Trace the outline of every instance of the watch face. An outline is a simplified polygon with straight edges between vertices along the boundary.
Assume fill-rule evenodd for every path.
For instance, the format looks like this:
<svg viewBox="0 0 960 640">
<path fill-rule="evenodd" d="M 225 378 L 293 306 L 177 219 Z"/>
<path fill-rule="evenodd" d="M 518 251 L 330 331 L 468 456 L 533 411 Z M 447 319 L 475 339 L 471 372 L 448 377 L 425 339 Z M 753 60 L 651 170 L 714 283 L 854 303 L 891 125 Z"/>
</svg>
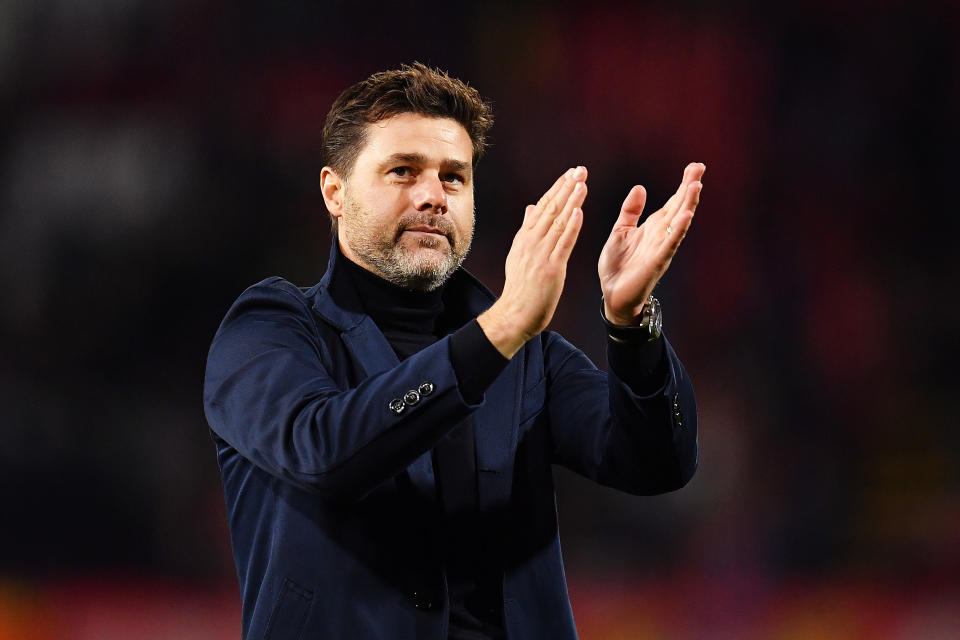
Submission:
<svg viewBox="0 0 960 640">
<path fill-rule="evenodd" d="M 660 337 L 662 330 L 662 316 L 661 307 L 658 300 L 653 297 L 650 312 L 650 333 L 652 340 Z"/>
</svg>

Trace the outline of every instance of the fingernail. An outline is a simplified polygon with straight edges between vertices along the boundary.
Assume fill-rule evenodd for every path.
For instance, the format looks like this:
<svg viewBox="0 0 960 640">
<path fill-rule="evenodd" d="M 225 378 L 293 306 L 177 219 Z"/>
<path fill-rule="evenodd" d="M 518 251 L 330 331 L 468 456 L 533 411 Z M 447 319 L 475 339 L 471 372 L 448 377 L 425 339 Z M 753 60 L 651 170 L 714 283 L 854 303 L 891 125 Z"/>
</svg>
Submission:
<svg viewBox="0 0 960 640">
<path fill-rule="evenodd" d="M 565 177 L 569 178 L 572 177 L 575 170 L 575 168 L 569 168 L 565 174 Z"/>
</svg>

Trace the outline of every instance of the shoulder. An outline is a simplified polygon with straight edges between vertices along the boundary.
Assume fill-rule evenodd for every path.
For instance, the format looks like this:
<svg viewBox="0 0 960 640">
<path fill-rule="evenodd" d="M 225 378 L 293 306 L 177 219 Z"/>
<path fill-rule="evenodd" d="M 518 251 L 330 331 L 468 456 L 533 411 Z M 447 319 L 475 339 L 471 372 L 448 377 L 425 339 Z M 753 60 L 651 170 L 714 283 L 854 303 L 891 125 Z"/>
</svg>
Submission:
<svg viewBox="0 0 960 640">
<path fill-rule="evenodd" d="M 311 290 L 297 286 L 280 277 L 271 277 L 250 286 L 238 297 L 227 312 L 213 339 L 208 359 L 226 359 L 232 361 L 240 354 L 247 358 L 251 352 L 294 350 L 313 353 L 323 359 L 325 351 L 324 340 L 329 341 L 329 332 L 318 322 L 312 308 Z"/>
<path fill-rule="evenodd" d="M 279 276 L 272 276 L 250 286 L 241 294 L 238 300 L 261 297 L 262 296 L 273 296 L 286 297 L 303 303 L 308 304 L 307 288 L 298 286 Z"/>
<path fill-rule="evenodd" d="M 235 301 L 231 310 L 248 307 L 252 305 L 283 305 L 308 310 L 310 305 L 309 293 L 311 289 L 300 287 L 279 276 L 274 276 L 265 279 L 248 287 Z"/>
<path fill-rule="evenodd" d="M 241 322 L 254 321 L 270 318 L 298 317 L 302 320 L 312 319 L 311 302 L 308 289 L 297 286 L 279 276 L 274 275 L 250 286 L 240 294 L 227 312 L 220 327 L 221 331 L 228 326 Z"/>
</svg>

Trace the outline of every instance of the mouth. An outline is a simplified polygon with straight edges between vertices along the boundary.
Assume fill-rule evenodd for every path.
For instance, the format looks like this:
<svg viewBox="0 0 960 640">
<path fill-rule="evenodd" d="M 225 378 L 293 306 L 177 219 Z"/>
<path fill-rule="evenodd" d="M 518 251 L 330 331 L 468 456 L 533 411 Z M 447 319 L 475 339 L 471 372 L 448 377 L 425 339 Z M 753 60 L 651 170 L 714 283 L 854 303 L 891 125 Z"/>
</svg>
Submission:
<svg viewBox="0 0 960 640">
<path fill-rule="evenodd" d="M 406 227 L 403 231 L 417 232 L 424 233 L 428 233 L 445 236 L 445 233 L 438 228 L 430 226 L 424 225 L 416 225 L 414 226 Z"/>
<path fill-rule="evenodd" d="M 426 225 L 415 225 L 403 229 L 402 233 L 411 233 L 417 235 L 421 235 L 429 237 L 442 238 L 447 239 L 447 234 L 439 228 Z"/>
</svg>

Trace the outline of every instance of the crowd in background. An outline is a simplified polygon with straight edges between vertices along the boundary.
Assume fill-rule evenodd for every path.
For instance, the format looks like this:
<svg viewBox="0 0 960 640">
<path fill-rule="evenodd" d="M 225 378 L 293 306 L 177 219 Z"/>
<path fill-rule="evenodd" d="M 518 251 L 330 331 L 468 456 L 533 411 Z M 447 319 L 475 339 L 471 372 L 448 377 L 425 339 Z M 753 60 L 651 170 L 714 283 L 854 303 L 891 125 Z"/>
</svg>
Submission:
<svg viewBox="0 0 960 640">
<path fill-rule="evenodd" d="M 585 221 L 553 328 L 604 365 L 596 259 L 630 185 L 645 184 L 651 209 L 671 195 L 687 161 L 706 162 L 705 189 L 693 228 L 656 294 L 664 307 L 664 329 L 692 376 L 699 404 L 701 467 L 688 488 L 664 497 L 634 498 L 596 487 L 561 469 L 557 473 L 560 526 L 578 623 L 589 626 L 628 585 L 622 628 L 647 624 L 641 637 L 664 637 L 694 619 L 711 621 L 712 637 L 814 594 L 841 609 L 918 602 L 933 612 L 912 630 L 960 629 L 960 591 L 960 430 L 957 419 L 960 263 L 952 249 L 960 231 L 953 195 L 960 144 L 960 10 L 946 2 L 894 2 L 867 9 L 852 0 L 785 7 L 743 2 L 722 7 L 690 0 L 662 6 L 607 3 L 368 7 L 365 3 L 249 2 L 46 1 L 0 3 L 0 337 L 0 505 L 0 623 L 43 611 L 44 597 L 62 604 L 130 597 L 130 585 L 163 585 L 164 596 L 215 592 L 230 621 L 240 612 L 218 471 L 200 402 L 206 350 L 224 312 L 245 287 L 273 274 L 313 285 L 325 269 L 331 233 L 318 187 L 321 128 L 334 96 L 371 72 L 419 60 L 467 80 L 495 104 L 492 146 L 476 173 L 477 232 L 466 267 L 499 292 L 504 259 L 523 212 L 567 166 L 586 165 L 590 172 Z M 847 634 L 782 637 L 885 637 L 889 624 Z M 665 587 L 689 607 L 670 612 Z"/>
</svg>

